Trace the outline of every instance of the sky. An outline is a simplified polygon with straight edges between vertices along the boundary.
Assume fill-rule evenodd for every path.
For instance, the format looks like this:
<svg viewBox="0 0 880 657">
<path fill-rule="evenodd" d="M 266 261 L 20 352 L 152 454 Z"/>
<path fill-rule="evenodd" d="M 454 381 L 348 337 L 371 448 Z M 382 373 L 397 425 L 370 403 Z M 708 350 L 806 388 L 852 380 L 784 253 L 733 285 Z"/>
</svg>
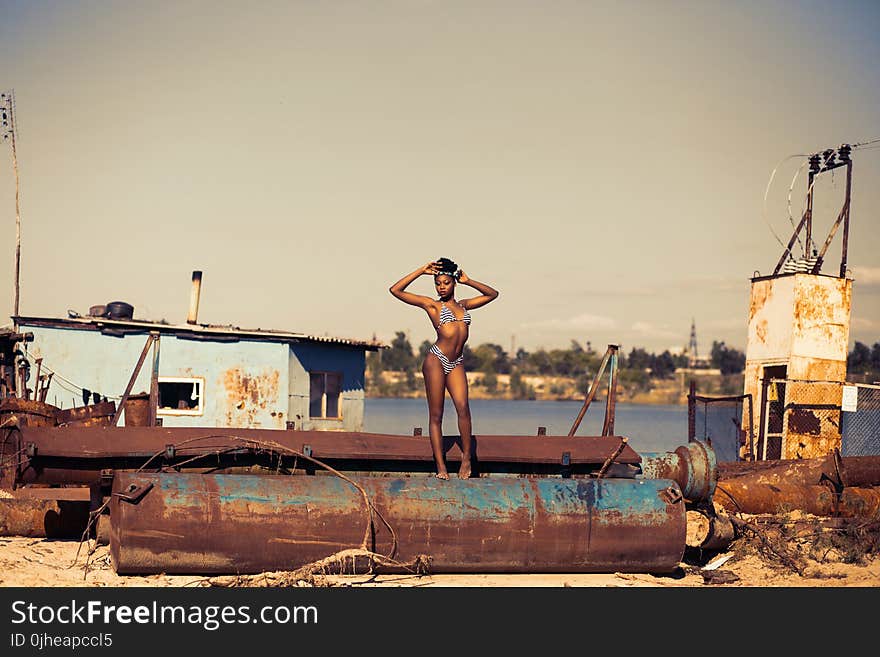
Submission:
<svg viewBox="0 0 880 657">
<path fill-rule="evenodd" d="M 695 321 L 699 355 L 708 354 L 714 340 L 745 351 L 751 277 L 771 273 L 804 209 L 807 154 L 855 143 L 848 266 L 854 279 L 850 341 L 880 342 L 880 33 L 878 2 L 614 2 L 413 0 L 296 2 L 67 2 L 0 1 L 0 90 L 14 91 L 21 227 L 20 315 L 61 317 L 118 299 L 134 305 L 134 318 L 186 323 L 193 270 L 203 271 L 198 322 L 389 342 L 404 330 L 414 347 L 435 337 L 426 313 L 389 295 L 389 285 L 433 259 L 451 257 L 472 278 L 500 290 L 498 300 L 473 312 L 470 344 L 499 343 L 506 351 L 566 348 L 575 340 L 602 352 L 607 344 L 675 351 L 687 345 Z M 0 146 L 0 324 L 12 324 L 16 227 L 15 180 L 10 140 Z M 814 187 L 814 239 L 822 245 L 842 205 L 846 177 L 842 169 L 819 176 Z M 837 274 L 841 256 L 840 232 L 829 248 L 823 273 Z M 424 275 L 408 288 L 432 296 L 432 280 Z M 458 298 L 477 293 L 459 286 Z"/>
</svg>

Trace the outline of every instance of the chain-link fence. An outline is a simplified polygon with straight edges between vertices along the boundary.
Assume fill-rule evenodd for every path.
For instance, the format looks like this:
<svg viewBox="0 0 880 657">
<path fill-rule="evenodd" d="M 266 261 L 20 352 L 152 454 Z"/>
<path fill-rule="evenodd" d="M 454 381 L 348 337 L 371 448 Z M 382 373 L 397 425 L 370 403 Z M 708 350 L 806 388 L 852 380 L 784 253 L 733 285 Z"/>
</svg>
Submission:
<svg viewBox="0 0 880 657">
<path fill-rule="evenodd" d="M 812 381 L 788 379 L 768 379 L 763 386 L 757 459 L 791 459 L 820 457 L 839 447 L 843 456 L 880 455 L 880 386 L 828 381 Z"/>
<path fill-rule="evenodd" d="M 717 462 L 731 462 L 741 460 L 746 452 L 750 452 L 753 444 L 754 431 L 750 420 L 752 416 L 752 398 L 750 394 L 736 396 L 710 397 L 691 394 L 689 398 L 689 441 L 699 440 L 713 446 Z M 745 426 L 742 425 L 745 417 Z"/>
<path fill-rule="evenodd" d="M 852 386 L 845 386 L 851 390 L 844 390 L 843 407 L 841 422 L 842 443 L 841 452 L 844 456 L 875 455 L 880 455 L 880 386 L 876 385 L 860 384 Z"/>
</svg>

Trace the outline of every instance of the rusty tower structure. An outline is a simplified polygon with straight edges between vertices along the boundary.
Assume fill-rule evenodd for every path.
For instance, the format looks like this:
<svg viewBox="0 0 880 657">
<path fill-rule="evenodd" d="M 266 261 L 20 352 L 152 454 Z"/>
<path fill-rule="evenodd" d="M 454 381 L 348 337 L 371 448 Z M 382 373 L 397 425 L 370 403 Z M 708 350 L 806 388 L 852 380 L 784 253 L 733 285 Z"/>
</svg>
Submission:
<svg viewBox="0 0 880 657">
<path fill-rule="evenodd" d="M 815 412 L 821 406 L 840 402 L 841 382 L 845 381 L 850 321 L 852 279 L 846 275 L 852 175 L 851 145 L 845 144 L 836 149 L 830 149 L 808 156 L 809 171 L 805 210 L 771 275 L 761 276 L 756 272 L 751 281 L 744 392 L 752 397 L 752 418 L 744 406 L 743 427 L 750 421 L 756 429 L 755 459 L 810 458 L 826 454 L 841 445 L 840 429 L 826 413 Z M 815 183 L 819 176 L 842 167 L 846 169 L 845 197 L 841 208 L 821 248 L 813 238 L 813 204 Z M 823 273 L 822 268 L 835 235 L 842 228 L 841 259 L 833 274 Z M 803 256 L 797 259 L 791 250 L 803 234 Z"/>
</svg>

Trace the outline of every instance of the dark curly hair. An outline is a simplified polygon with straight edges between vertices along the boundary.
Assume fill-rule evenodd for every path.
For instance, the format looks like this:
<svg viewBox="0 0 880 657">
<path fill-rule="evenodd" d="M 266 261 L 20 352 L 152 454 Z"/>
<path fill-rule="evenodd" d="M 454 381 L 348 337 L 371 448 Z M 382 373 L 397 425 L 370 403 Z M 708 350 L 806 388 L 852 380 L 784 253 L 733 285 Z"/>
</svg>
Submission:
<svg viewBox="0 0 880 657">
<path fill-rule="evenodd" d="M 445 274 L 451 276 L 457 281 L 460 275 L 460 270 L 457 264 L 449 258 L 441 257 L 436 261 L 440 269 L 437 275 Z"/>
</svg>

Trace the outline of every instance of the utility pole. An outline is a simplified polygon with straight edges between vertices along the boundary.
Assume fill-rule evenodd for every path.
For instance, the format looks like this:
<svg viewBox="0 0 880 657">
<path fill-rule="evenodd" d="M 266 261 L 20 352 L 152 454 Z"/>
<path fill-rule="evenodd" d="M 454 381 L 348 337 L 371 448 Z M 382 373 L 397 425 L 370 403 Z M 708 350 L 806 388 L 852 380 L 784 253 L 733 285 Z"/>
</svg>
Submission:
<svg viewBox="0 0 880 657">
<path fill-rule="evenodd" d="M 16 135 L 14 113 L 14 92 L 10 91 L 0 93 L 0 130 L 3 140 L 11 142 L 13 167 L 15 179 L 16 233 L 16 244 L 14 268 L 14 280 L 13 313 L 14 319 L 13 330 L 17 332 L 18 328 L 17 318 L 19 314 L 21 234 L 20 205 L 20 188 L 16 146 Z"/>
</svg>

